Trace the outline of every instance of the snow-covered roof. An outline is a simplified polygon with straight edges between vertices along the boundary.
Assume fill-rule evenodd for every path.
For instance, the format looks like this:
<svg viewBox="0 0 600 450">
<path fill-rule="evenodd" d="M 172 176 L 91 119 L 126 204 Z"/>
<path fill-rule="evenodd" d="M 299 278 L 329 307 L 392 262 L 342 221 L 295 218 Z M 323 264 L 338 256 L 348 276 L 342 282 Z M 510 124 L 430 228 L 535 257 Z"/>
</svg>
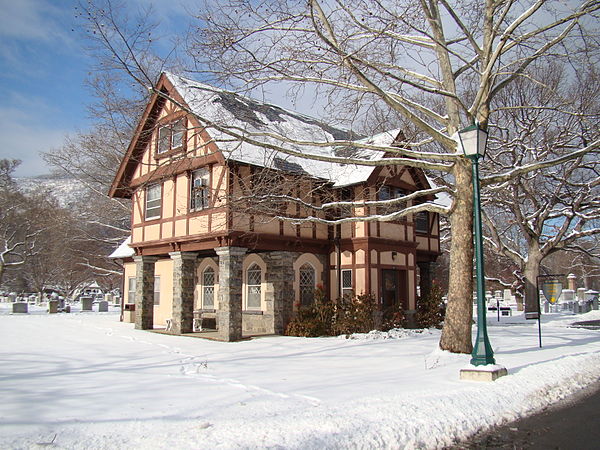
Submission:
<svg viewBox="0 0 600 450">
<path fill-rule="evenodd" d="M 310 154 L 331 157 L 350 157 L 371 160 L 384 158 L 384 152 L 360 148 L 329 145 L 321 146 L 313 143 L 332 143 L 337 140 L 354 140 L 358 143 L 366 143 L 378 145 L 392 145 L 400 130 L 381 133 L 375 136 L 358 140 L 352 132 L 336 128 L 314 118 L 265 103 L 228 91 L 187 79 L 167 72 L 167 77 L 192 111 L 198 117 L 227 159 L 258 166 L 303 173 L 313 177 L 330 181 L 337 187 L 349 185 L 365 181 L 376 167 L 314 160 L 288 154 L 268 148 L 269 145 L 281 146 L 282 141 L 272 135 L 282 136 L 293 142 L 285 142 L 286 148 L 306 155 Z M 256 141 L 256 143 L 237 139 L 227 132 L 234 132 Z M 303 145 L 298 142 L 308 143 Z"/>
<path fill-rule="evenodd" d="M 134 249 L 129 246 L 131 242 L 131 237 L 126 238 L 109 256 L 109 258 L 114 259 L 123 259 L 128 258 L 134 256 L 135 252 Z"/>
</svg>

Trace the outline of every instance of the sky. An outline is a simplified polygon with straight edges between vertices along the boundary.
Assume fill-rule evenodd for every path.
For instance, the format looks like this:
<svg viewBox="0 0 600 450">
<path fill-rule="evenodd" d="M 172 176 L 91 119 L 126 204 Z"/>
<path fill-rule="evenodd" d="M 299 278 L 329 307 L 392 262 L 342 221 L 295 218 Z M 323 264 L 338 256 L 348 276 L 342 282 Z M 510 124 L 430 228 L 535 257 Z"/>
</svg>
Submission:
<svg viewBox="0 0 600 450">
<path fill-rule="evenodd" d="M 51 169 L 43 161 L 41 153 L 61 147 L 66 135 L 87 130 L 92 122 L 88 115 L 88 107 L 94 100 L 85 86 L 85 79 L 93 63 L 85 48 L 85 41 L 82 37 L 83 20 L 76 18 L 78 0 L 0 0 L 0 84 L 3 94 L 0 98 L 0 158 L 19 159 L 23 162 L 16 171 L 15 176 L 32 176 L 50 173 Z M 167 30 L 175 24 L 177 16 L 185 12 L 194 2 L 190 0 L 158 1 L 155 7 L 157 21 Z M 147 0 L 128 0 L 127 6 L 132 8 L 148 6 L 151 2 Z"/>
<path fill-rule="evenodd" d="M 0 0 L 3 13 L 0 17 L 0 85 L 4 94 L 0 97 L 0 158 L 21 159 L 22 163 L 14 175 L 21 176 L 39 175 L 51 172 L 42 159 L 40 153 L 60 146 L 66 134 L 89 127 L 86 106 L 90 99 L 84 85 L 88 63 L 81 42 L 75 29 L 75 0 Z"/>
</svg>

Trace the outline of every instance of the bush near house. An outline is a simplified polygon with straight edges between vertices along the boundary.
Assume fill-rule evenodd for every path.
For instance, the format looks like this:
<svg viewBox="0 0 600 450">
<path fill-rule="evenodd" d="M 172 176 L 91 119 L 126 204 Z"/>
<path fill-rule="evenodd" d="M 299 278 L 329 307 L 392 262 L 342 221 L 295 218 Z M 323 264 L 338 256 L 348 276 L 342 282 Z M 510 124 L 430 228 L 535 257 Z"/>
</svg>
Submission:
<svg viewBox="0 0 600 450">
<path fill-rule="evenodd" d="M 328 336 L 335 336 L 343 334 L 366 333 L 375 329 L 386 331 L 392 328 L 401 327 L 404 317 L 402 310 L 397 308 L 379 311 L 376 301 L 371 295 L 345 296 L 334 301 L 330 301 L 326 299 L 323 291 L 318 289 L 315 294 L 315 301 L 310 305 L 298 307 L 297 313 L 287 327 L 285 334 L 291 336 L 309 337 Z"/>
<path fill-rule="evenodd" d="M 417 303 L 417 309 L 415 318 L 417 323 L 417 326 L 421 328 L 441 328 L 444 320 L 445 312 L 445 307 L 442 296 L 442 291 L 439 285 L 434 283 L 430 291 L 428 296 L 419 299 Z"/>
</svg>

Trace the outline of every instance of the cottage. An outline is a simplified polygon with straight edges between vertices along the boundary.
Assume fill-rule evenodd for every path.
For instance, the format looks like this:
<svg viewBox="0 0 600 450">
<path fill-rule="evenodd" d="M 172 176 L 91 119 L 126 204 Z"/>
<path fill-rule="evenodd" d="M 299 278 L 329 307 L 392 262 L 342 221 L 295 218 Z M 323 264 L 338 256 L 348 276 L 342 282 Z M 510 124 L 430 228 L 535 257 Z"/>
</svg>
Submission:
<svg viewBox="0 0 600 450">
<path fill-rule="evenodd" d="M 328 211 L 313 210 L 308 206 L 334 200 L 359 202 L 391 199 L 431 186 L 421 170 L 393 165 L 362 166 L 301 158 L 301 153 L 343 158 L 350 156 L 372 161 L 384 160 L 388 155 L 381 151 L 337 146 L 306 145 L 302 143 L 357 140 L 349 132 L 331 127 L 313 118 L 167 73 L 158 81 L 157 92 L 149 101 L 110 189 L 110 196 L 132 199 L 131 255 L 124 258 L 124 303 L 135 304 L 135 328 L 167 327 L 173 334 L 192 332 L 200 317 L 206 324 L 212 321 L 220 339 L 230 341 L 254 334 L 281 334 L 297 308 L 312 301 L 318 285 L 330 299 L 352 293 L 371 293 L 383 308 L 401 307 L 410 315 L 416 308 L 418 278 L 423 292 L 429 288 L 431 264 L 439 255 L 439 226 L 437 214 L 423 212 L 392 221 L 349 221 L 338 225 L 327 224 L 326 219 L 387 213 L 372 206 L 347 205 Z M 364 144 L 393 146 L 400 132 L 396 131 L 361 139 Z M 289 153 L 276 152 L 273 145 L 275 135 L 288 138 Z M 322 221 L 305 221 L 307 217 L 317 217 Z M 294 202 L 293 198 L 304 199 L 306 203 Z"/>
</svg>

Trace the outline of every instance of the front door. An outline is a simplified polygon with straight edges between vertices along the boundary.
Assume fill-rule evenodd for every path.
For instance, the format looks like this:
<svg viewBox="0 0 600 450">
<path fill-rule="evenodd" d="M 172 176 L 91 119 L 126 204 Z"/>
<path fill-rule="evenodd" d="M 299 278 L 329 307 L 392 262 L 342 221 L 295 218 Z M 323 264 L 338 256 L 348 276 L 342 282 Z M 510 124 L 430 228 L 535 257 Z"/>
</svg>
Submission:
<svg viewBox="0 0 600 450">
<path fill-rule="evenodd" d="M 399 271 L 390 269 L 382 269 L 382 306 L 383 310 L 394 307 L 398 303 L 399 293 Z"/>
</svg>

